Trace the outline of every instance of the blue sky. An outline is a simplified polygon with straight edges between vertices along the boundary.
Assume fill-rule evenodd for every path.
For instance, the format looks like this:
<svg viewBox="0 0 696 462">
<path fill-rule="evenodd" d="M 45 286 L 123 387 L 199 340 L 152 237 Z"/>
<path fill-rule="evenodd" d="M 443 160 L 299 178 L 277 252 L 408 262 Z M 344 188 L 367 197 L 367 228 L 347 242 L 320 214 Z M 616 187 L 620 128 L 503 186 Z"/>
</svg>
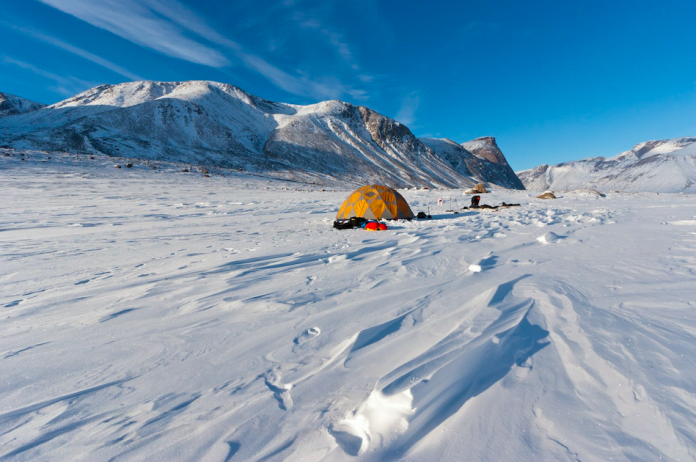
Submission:
<svg viewBox="0 0 696 462">
<path fill-rule="evenodd" d="M 265 99 L 302 104 L 334 98 L 366 106 L 406 124 L 418 136 L 446 137 L 461 142 L 481 136 L 495 136 L 514 170 L 593 156 L 613 156 L 641 141 L 696 135 L 696 0 L 627 1 L 470 1 L 450 2 L 342 0 L 229 1 L 117 0 L 3 0 L 0 22 L 0 90 L 44 103 L 53 103 L 98 84 L 144 79 L 165 81 L 203 79 L 230 83 Z"/>
</svg>

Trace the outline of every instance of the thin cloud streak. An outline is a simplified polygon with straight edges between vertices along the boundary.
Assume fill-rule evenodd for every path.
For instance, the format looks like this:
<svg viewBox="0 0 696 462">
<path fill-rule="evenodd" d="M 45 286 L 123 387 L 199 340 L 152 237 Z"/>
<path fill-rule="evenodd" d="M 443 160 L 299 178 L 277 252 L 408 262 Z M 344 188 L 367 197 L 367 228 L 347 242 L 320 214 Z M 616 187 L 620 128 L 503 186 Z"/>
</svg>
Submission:
<svg viewBox="0 0 696 462">
<path fill-rule="evenodd" d="M 231 64 L 229 60 L 219 51 L 184 36 L 181 29 L 161 19 L 149 8 L 133 0 L 102 0 L 95 2 L 88 0 L 38 0 L 53 7 L 102 29 L 106 30 L 141 46 L 152 49 L 166 55 L 199 64 L 215 67 L 223 67 Z"/>
<path fill-rule="evenodd" d="M 344 38 L 342 34 L 330 30 L 322 26 L 320 22 L 314 19 L 308 19 L 303 13 L 297 12 L 295 16 L 296 21 L 301 29 L 316 31 L 326 37 L 337 53 L 343 60 L 350 64 L 354 70 L 358 70 L 360 68 L 355 61 L 350 47 Z"/>
<path fill-rule="evenodd" d="M 315 81 L 306 77 L 299 77 L 291 75 L 259 56 L 246 52 L 242 46 L 219 33 L 194 12 L 177 1 L 171 0 L 164 2 L 160 0 L 149 0 L 148 3 L 152 9 L 163 16 L 205 39 L 227 49 L 246 66 L 257 72 L 273 84 L 283 90 L 296 95 L 319 98 L 337 98 L 344 94 L 348 94 L 359 99 L 363 98 L 364 92 L 350 88 L 336 82 L 329 84 Z"/>
<path fill-rule="evenodd" d="M 6 55 L 0 55 L 0 63 L 13 65 L 33 73 L 49 80 L 53 81 L 56 85 L 47 87 L 51 90 L 66 96 L 72 96 L 85 90 L 95 86 L 95 84 L 72 76 L 61 76 L 39 68 L 31 64 L 11 57 Z"/>
<path fill-rule="evenodd" d="M 37 31 L 5 23 L 0 22 L 4 26 L 9 27 L 16 31 L 40 41 L 44 42 L 74 54 L 132 80 L 145 80 L 144 78 L 116 64 L 90 52 L 72 45 L 55 37 L 49 36 Z"/>
<path fill-rule="evenodd" d="M 206 21 L 189 8 L 177 1 L 147 0 L 139 4 L 132 0 L 102 0 L 96 4 L 88 0 L 38 0 L 44 3 L 139 45 L 179 59 L 220 69 L 232 66 L 231 56 L 262 76 L 278 88 L 295 95 L 316 98 L 338 98 L 345 93 L 356 99 L 366 99 L 366 92 L 337 81 L 318 81 L 305 76 L 292 75 L 254 54 L 249 53 L 238 43 L 224 36 L 208 25 Z M 337 35 L 330 40 L 344 59 L 352 59 L 349 49 Z M 186 32 L 194 34 L 208 42 L 224 49 L 228 53 L 185 36 Z"/>
<path fill-rule="evenodd" d="M 403 124 L 408 126 L 412 124 L 416 121 L 415 113 L 419 105 L 419 96 L 415 93 L 411 93 L 402 99 L 401 107 L 394 118 Z"/>
<path fill-rule="evenodd" d="M 158 0 L 146 0 L 147 5 L 154 11 L 160 15 L 203 38 L 215 44 L 220 45 L 230 50 L 234 51 L 243 52 L 242 46 L 219 33 L 213 28 L 208 25 L 205 20 L 189 8 L 175 0 L 169 0 L 165 2 Z"/>
</svg>

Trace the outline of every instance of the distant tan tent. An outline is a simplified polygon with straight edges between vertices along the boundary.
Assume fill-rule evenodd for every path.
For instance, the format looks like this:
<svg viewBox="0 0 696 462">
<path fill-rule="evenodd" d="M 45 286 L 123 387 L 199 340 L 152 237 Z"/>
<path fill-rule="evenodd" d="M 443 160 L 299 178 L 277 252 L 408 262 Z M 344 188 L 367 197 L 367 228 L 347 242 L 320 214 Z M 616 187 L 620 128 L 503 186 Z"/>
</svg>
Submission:
<svg viewBox="0 0 696 462">
<path fill-rule="evenodd" d="M 368 185 L 357 189 L 351 193 L 341 206 L 337 215 L 336 219 L 347 219 L 351 217 L 362 217 L 368 219 L 411 219 L 415 217 L 406 200 L 395 190 L 386 186 L 380 185 Z"/>
</svg>

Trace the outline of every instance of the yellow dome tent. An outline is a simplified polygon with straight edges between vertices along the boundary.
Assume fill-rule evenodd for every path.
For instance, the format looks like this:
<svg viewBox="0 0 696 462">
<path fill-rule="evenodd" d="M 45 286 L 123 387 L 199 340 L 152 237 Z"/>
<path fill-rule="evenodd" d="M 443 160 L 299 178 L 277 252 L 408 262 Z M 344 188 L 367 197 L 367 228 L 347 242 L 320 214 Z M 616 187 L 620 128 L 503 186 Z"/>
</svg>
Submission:
<svg viewBox="0 0 696 462">
<path fill-rule="evenodd" d="M 341 206 L 337 215 L 337 219 L 347 219 L 353 217 L 362 217 L 368 219 L 411 219 L 415 217 L 408 204 L 404 198 L 395 190 L 386 186 L 380 185 L 367 185 L 359 188 L 352 192 L 346 199 Z"/>
</svg>

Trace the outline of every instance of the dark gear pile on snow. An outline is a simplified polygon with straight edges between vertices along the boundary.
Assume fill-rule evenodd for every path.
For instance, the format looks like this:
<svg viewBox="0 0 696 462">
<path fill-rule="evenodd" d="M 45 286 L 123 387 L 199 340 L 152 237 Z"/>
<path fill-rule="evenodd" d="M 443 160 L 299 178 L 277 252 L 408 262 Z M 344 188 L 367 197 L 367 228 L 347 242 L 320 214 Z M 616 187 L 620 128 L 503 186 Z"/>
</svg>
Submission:
<svg viewBox="0 0 696 462">
<path fill-rule="evenodd" d="M 351 229 L 363 227 L 367 222 L 366 218 L 360 217 L 350 217 L 352 218 L 341 220 L 337 220 L 333 222 L 333 227 L 340 230 L 343 229 Z"/>
<path fill-rule="evenodd" d="M 463 207 L 464 210 L 471 209 L 489 209 L 497 211 L 499 208 L 516 207 L 520 206 L 520 204 L 509 204 L 504 202 L 500 205 L 496 206 L 493 206 L 485 204 L 480 204 L 480 196 L 472 196 L 471 206 L 467 207 Z"/>
</svg>

